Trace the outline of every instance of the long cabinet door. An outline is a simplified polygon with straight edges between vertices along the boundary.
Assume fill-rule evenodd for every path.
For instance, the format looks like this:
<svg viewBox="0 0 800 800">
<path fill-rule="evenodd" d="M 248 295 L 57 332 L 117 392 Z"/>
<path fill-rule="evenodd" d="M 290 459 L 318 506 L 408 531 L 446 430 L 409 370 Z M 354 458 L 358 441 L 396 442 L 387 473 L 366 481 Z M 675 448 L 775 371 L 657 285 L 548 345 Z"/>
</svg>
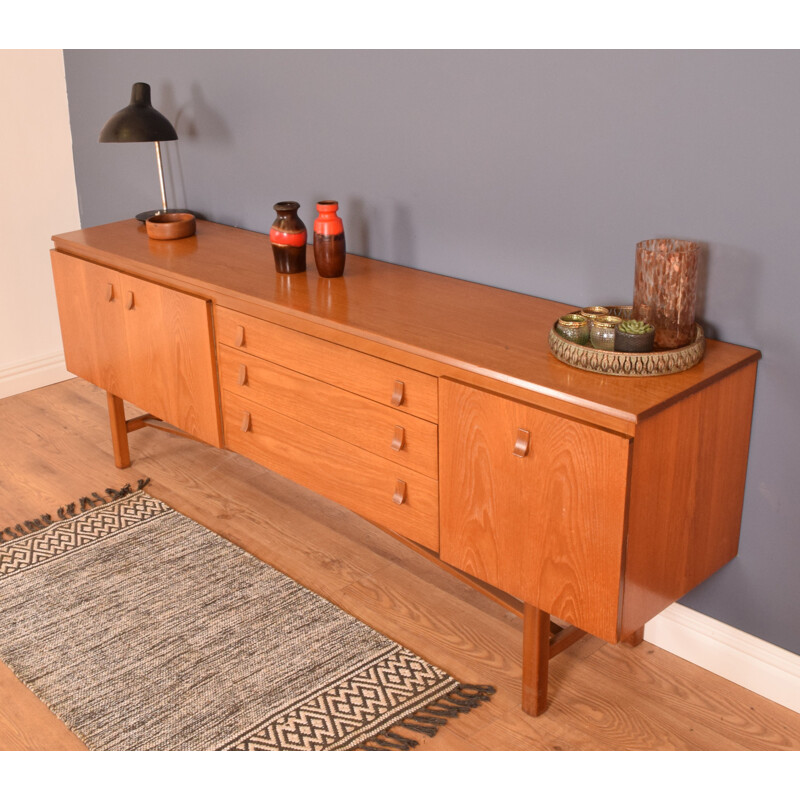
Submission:
<svg viewBox="0 0 800 800">
<path fill-rule="evenodd" d="M 51 258 L 66 365 L 70 372 L 118 396 L 126 398 L 131 383 L 126 336 L 122 313 L 121 274 L 103 267 L 51 250 Z"/>
<path fill-rule="evenodd" d="M 211 322 L 210 303 L 206 300 L 126 275 L 121 275 L 121 289 L 130 374 L 133 380 L 125 399 L 200 439 L 221 447 L 218 389 Z"/>
<path fill-rule="evenodd" d="M 210 303 L 206 300 L 120 273 L 114 270 L 52 250 L 51 255 L 67 367 L 70 371 L 201 440 L 221 447 L 216 369 L 211 326 Z"/>
<path fill-rule="evenodd" d="M 623 564 L 628 467 L 630 444 L 626 438 L 483 391 L 442 378 L 440 382 L 440 555 L 444 561 L 607 641 L 617 641 L 620 585 Z"/>
</svg>

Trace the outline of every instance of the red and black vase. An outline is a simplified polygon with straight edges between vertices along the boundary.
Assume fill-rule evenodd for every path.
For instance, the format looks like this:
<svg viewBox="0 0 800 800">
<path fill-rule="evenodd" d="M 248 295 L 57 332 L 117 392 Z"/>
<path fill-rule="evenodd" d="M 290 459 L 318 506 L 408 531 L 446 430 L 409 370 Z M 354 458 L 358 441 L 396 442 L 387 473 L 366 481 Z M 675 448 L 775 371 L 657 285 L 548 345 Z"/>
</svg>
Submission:
<svg viewBox="0 0 800 800">
<path fill-rule="evenodd" d="M 307 229 L 296 213 L 300 204 L 294 201 L 277 202 L 273 207 L 277 213 L 277 217 L 271 226 L 269 235 L 275 262 L 276 272 L 284 274 L 302 273 L 306 271 L 306 259 Z"/>
<path fill-rule="evenodd" d="M 337 216 L 338 202 L 334 201 L 322 201 L 316 204 L 318 216 L 313 225 L 313 244 L 315 263 L 320 276 L 330 278 L 342 276 L 344 270 L 346 257 L 344 229 L 342 220 Z"/>
</svg>

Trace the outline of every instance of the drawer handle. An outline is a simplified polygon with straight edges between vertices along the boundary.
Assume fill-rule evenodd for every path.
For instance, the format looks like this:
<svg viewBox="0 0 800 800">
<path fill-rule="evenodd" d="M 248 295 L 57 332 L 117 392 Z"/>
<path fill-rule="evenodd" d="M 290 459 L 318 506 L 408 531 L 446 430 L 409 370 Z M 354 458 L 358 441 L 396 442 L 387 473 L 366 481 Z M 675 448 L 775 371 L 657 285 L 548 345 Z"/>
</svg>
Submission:
<svg viewBox="0 0 800 800">
<path fill-rule="evenodd" d="M 126 295 L 125 306 L 125 310 L 132 310 L 134 307 L 134 295 L 132 291 L 128 291 Z"/>
<path fill-rule="evenodd" d="M 247 381 L 247 366 L 244 364 L 240 365 L 237 382 L 241 386 L 245 385 Z"/>
<path fill-rule="evenodd" d="M 245 327 L 240 325 L 236 327 L 236 331 L 234 341 L 234 345 L 237 347 L 241 347 L 244 345 L 245 337 Z"/>
<path fill-rule="evenodd" d="M 405 440 L 405 432 L 404 427 L 397 425 L 399 426 L 395 426 L 393 439 L 391 443 L 391 448 L 396 452 L 401 450 L 404 448 Z"/>
<path fill-rule="evenodd" d="M 397 479 L 393 497 L 393 502 L 401 506 L 405 502 L 407 485 L 405 481 Z"/>
<path fill-rule="evenodd" d="M 249 411 L 245 411 L 242 418 L 241 427 L 242 432 L 248 432 L 251 427 L 251 415 Z"/>
<path fill-rule="evenodd" d="M 106 296 L 107 302 L 112 302 L 114 299 L 114 286 L 111 282 L 107 284 Z"/>
<path fill-rule="evenodd" d="M 405 389 L 404 382 L 399 380 L 395 380 L 393 392 L 391 398 L 392 405 L 399 406 L 403 403 Z"/>
<path fill-rule="evenodd" d="M 517 457 L 522 458 L 528 455 L 530 447 L 530 432 L 523 429 L 518 429 L 517 436 L 513 451 L 513 455 Z"/>
</svg>

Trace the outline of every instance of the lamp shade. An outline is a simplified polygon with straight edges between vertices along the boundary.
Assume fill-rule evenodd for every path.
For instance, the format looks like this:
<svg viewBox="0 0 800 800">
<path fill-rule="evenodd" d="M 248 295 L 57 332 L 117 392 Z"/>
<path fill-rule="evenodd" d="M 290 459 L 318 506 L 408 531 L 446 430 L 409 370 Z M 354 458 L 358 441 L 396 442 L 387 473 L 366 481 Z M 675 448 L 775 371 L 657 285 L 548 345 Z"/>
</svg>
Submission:
<svg viewBox="0 0 800 800">
<path fill-rule="evenodd" d="M 130 104 L 113 115 L 102 129 L 99 139 L 100 143 L 115 142 L 152 142 L 178 140 L 178 136 L 173 126 L 162 114 L 151 106 L 150 87 L 147 83 L 138 82 L 133 84 Z"/>
</svg>

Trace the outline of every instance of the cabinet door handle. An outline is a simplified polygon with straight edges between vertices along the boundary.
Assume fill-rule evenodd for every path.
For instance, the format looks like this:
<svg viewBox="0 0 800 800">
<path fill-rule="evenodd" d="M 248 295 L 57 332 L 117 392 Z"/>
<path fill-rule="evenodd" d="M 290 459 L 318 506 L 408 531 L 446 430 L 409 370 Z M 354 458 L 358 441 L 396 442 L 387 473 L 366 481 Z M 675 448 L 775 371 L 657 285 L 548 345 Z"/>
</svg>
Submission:
<svg viewBox="0 0 800 800">
<path fill-rule="evenodd" d="M 403 403 L 405 389 L 404 382 L 399 380 L 395 380 L 391 401 L 392 405 L 399 406 Z"/>
<path fill-rule="evenodd" d="M 245 364 L 241 364 L 239 370 L 237 382 L 241 386 L 245 385 L 247 381 L 247 367 Z"/>
<path fill-rule="evenodd" d="M 134 307 L 134 295 L 132 291 L 128 291 L 126 295 L 125 306 L 125 310 L 132 310 Z"/>
<path fill-rule="evenodd" d="M 530 447 L 530 432 L 520 428 L 517 432 L 517 436 L 513 451 L 513 455 L 517 457 L 522 458 L 528 455 Z"/>
<path fill-rule="evenodd" d="M 405 440 L 405 432 L 404 427 L 397 425 L 394 430 L 394 435 L 391 444 L 392 449 L 397 452 L 404 448 Z"/>
<path fill-rule="evenodd" d="M 393 497 L 393 502 L 401 506 L 405 502 L 407 485 L 405 481 L 397 479 Z"/>
<path fill-rule="evenodd" d="M 234 339 L 234 345 L 237 347 L 241 347 L 244 345 L 245 337 L 245 327 L 240 325 L 236 327 L 236 331 Z"/>
<path fill-rule="evenodd" d="M 249 411 L 245 411 L 242 418 L 241 427 L 242 432 L 248 432 L 251 427 L 251 415 Z"/>
<path fill-rule="evenodd" d="M 106 296 L 107 302 L 112 302 L 114 299 L 114 286 L 112 282 L 107 284 Z"/>
</svg>

